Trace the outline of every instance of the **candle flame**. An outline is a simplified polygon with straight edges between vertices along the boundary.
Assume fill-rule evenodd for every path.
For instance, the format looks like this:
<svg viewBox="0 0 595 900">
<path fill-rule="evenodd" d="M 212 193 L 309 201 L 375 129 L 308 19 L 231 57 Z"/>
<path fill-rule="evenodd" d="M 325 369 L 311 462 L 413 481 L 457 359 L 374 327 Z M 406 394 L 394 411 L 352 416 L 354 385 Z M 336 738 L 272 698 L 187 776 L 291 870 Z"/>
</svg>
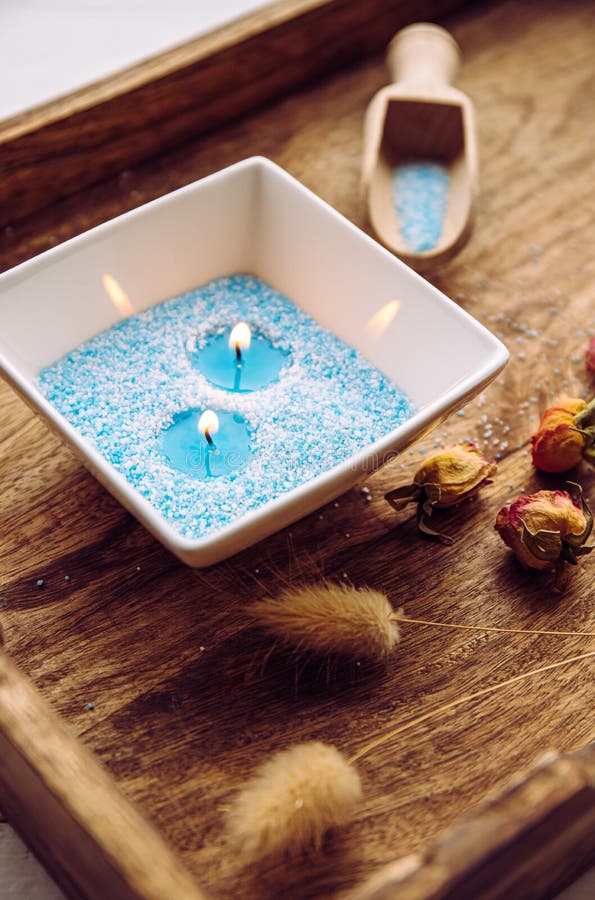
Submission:
<svg viewBox="0 0 595 900">
<path fill-rule="evenodd" d="M 198 422 L 198 430 L 208 439 L 209 436 L 218 432 L 219 428 L 219 420 L 217 414 L 212 410 L 207 409 L 201 415 Z"/>
<path fill-rule="evenodd" d="M 251 342 L 251 330 L 249 325 L 245 322 L 239 322 L 232 330 L 229 339 L 229 347 L 234 350 L 241 349 L 247 350 L 250 346 Z"/>
<path fill-rule="evenodd" d="M 365 327 L 367 333 L 375 337 L 380 337 L 388 328 L 398 313 L 400 306 L 400 300 L 394 300 L 388 302 L 383 306 L 370 318 Z"/>
<path fill-rule="evenodd" d="M 134 313 L 134 308 L 129 298 L 123 289 L 114 277 L 106 272 L 102 277 L 103 286 L 111 301 L 123 318 L 130 316 Z"/>
</svg>

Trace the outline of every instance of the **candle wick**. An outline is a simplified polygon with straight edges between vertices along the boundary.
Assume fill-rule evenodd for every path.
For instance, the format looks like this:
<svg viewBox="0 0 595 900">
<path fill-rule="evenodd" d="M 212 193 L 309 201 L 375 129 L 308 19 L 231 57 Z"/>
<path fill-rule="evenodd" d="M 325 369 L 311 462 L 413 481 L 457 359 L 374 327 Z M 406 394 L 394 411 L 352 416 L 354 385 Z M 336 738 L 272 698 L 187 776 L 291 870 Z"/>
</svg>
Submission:
<svg viewBox="0 0 595 900">
<path fill-rule="evenodd" d="M 213 447 L 214 443 L 213 439 L 210 434 L 208 428 L 205 428 L 204 433 L 204 435 L 206 439 L 209 446 Z"/>
<path fill-rule="evenodd" d="M 235 343 L 235 349 L 236 359 L 239 364 L 242 360 L 242 358 L 241 349 L 239 343 Z"/>
</svg>

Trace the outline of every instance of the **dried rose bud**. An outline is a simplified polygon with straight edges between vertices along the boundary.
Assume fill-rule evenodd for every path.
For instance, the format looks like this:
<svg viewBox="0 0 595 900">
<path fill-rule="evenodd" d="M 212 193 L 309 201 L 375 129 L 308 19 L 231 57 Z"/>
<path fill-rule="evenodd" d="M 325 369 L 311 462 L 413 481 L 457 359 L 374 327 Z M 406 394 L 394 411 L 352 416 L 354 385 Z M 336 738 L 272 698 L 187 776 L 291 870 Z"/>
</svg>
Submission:
<svg viewBox="0 0 595 900">
<path fill-rule="evenodd" d="M 418 503 L 418 526 L 421 532 L 432 537 L 436 537 L 450 544 L 450 539 L 432 530 L 429 526 L 427 519 L 435 508 L 448 508 L 454 506 L 474 494 L 484 485 L 490 483 L 490 479 L 497 469 L 496 464 L 486 459 L 475 445 L 471 443 L 453 445 L 440 451 L 428 458 L 415 474 L 412 484 L 395 489 L 385 495 L 388 502 L 397 510 L 403 509 L 410 502 Z"/>
<path fill-rule="evenodd" d="M 415 474 L 413 482 L 425 490 L 432 506 L 439 508 L 445 508 L 455 505 L 477 491 L 497 470 L 496 464 L 486 459 L 473 443 L 455 445 L 439 452 L 428 458 Z"/>
<path fill-rule="evenodd" d="M 590 372 L 595 373 L 595 337 L 590 339 L 590 340 L 585 356 L 586 364 L 587 368 Z"/>
<path fill-rule="evenodd" d="M 577 556 L 591 552 L 593 548 L 584 546 L 592 531 L 593 519 L 588 505 L 583 498 L 580 486 L 572 485 L 575 495 L 559 490 L 551 491 L 543 490 L 531 495 L 522 495 L 513 503 L 502 508 L 498 514 L 495 527 L 505 544 L 511 548 L 521 563 L 527 567 L 540 570 L 554 570 L 559 573 L 565 560 L 576 565 Z"/>
<path fill-rule="evenodd" d="M 595 398 L 588 404 L 582 399 L 563 396 L 543 413 L 537 432 L 532 437 L 532 454 L 534 466 L 542 471 L 550 473 L 559 473 L 567 471 L 579 463 L 583 457 L 592 462 L 595 460 Z"/>
</svg>

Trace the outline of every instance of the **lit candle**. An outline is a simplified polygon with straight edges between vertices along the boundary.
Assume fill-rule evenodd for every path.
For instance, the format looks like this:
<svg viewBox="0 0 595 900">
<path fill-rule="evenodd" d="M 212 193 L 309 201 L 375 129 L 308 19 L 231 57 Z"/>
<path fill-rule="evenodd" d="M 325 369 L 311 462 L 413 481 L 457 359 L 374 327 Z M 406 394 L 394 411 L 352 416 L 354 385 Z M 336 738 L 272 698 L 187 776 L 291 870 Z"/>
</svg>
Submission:
<svg viewBox="0 0 595 900">
<path fill-rule="evenodd" d="M 266 336 L 257 332 L 253 334 L 250 325 L 244 321 L 240 321 L 227 333 L 217 333 L 208 338 L 203 347 L 190 348 L 189 352 L 192 365 L 202 372 L 209 382 L 216 386 L 235 393 L 246 393 L 264 388 L 278 380 L 280 372 L 290 360 L 289 351 L 273 344 Z"/>
<path fill-rule="evenodd" d="M 236 359 L 238 363 L 242 363 L 242 349 L 249 349 L 251 342 L 251 331 L 249 325 L 245 322 L 239 322 L 232 330 L 229 339 L 229 347 L 235 349 Z"/>
<path fill-rule="evenodd" d="M 195 409 L 187 409 L 175 414 L 172 421 L 161 433 L 161 445 L 165 458 L 170 466 L 197 479 L 208 478 L 236 474 L 244 468 L 251 454 L 250 445 L 250 434 L 245 419 L 236 412 L 207 409 L 203 411 Z M 214 434 L 218 434 L 217 443 L 213 439 Z"/>
<path fill-rule="evenodd" d="M 214 448 L 214 442 L 211 435 L 218 432 L 219 428 L 219 420 L 217 415 L 214 411 L 207 409 L 201 415 L 198 422 L 198 429 L 204 436 L 209 446 Z"/>
<path fill-rule="evenodd" d="M 233 392 L 239 392 L 241 388 L 241 380 L 243 363 L 242 354 L 242 349 L 246 350 L 249 349 L 251 342 L 251 331 L 249 325 L 245 322 L 239 322 L 232 330 L 229 339 L 229 347 L 235 350 L 236 361 L 233 388 Z"/>
</svg>

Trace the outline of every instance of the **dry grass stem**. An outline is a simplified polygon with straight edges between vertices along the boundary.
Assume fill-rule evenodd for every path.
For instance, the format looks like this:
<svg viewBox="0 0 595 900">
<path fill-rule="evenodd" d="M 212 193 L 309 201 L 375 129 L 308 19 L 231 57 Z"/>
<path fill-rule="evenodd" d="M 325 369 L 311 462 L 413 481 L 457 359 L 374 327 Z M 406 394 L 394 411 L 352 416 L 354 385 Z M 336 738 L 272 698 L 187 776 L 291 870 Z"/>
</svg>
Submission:
<svg viewBox="0 0 595 900">
<path fill-rule="evenodd" d="M 320 655 L 335 655 L 382 662 L 392 653 L 399 641 L 399 612 L 395 611 L 384 594 L 371 589 L 357 589 L 351 586 L 322 581 L 302 587 L 285 589 L 279 596 L 256 601 L 250 608 L 251 615 L 258 624 L 286 645 L 301 651 L 310 651 Z"/>
<path fill-rule="evenodd" d="M 274 854 L 294 855 L 308 848 L 319 848 L 326 833 L 332 828 L 347 824 L 352 818 L 361 796 L 361 783 L 356 770 L 335 747 L 319 742 L 311 742 L 297 745 L 276 754 L 260 767 L 235 798 L 228 814 L 228 831 L 231 841 L 247 862 Z"/>
</svg>

